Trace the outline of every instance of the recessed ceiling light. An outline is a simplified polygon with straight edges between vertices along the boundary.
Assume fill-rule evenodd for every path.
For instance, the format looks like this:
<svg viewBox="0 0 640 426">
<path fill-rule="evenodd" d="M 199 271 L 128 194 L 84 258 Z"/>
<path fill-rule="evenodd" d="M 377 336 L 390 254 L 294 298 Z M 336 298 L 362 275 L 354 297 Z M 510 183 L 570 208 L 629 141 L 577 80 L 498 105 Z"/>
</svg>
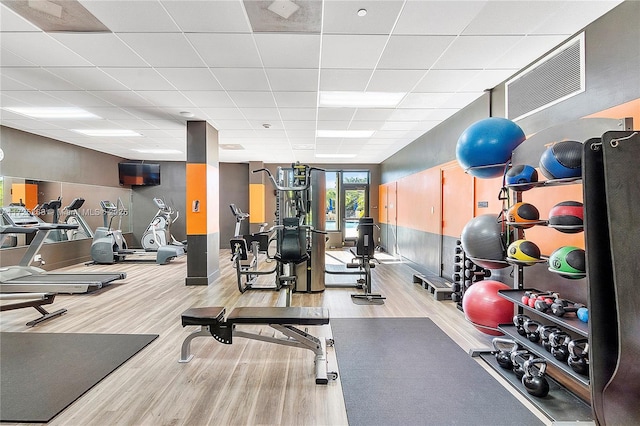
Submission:
<svg viewBox="0 0 640 426">
<path fill-rule="evenodd" d="M 352 158 L 356 157 L 356 154 L 320 154 L 316 153 L 315 156 L 317 158 Z"/>
<path fill-rule="evenodd" d="M 73 131 L 87 136 L 110 137 L 137 137 L 142 136 L 141 134 L 131 130 L 123 129 L 70 129 Z"/>
<path fill-rule="evenodd" d="M 182 154 L 182 151 L 173 149 L 132 149 L 132 151 L 135 151 L 140 153 L 159 154 Z"/>
<path fill-rule="evenodd" d="M 181 111 L 179 114 L 184 117 L 189 118 L 190 118 L 194 117 L 194 113 L 189 111 Z"/>
<path fill-rule="evenodd" d="M 367 10 L 363 8 L 357 11 L 357 15 L 360 17 L 362 17 L 366 16 L 367 12 Z"/>
<path fill-rule="evenodd" d="M 55 119 L 100 119 L 102 118 L 83 109 L 74 107 L 2 107 L 2 109 L 32 118 Z"/>
<path fill-rule="evenodd" d="M 322 138 L 369 138 L 374 134 L 375 130 L 316 130 L 316 136 Z"/>
<path fill-rule="evenodd" d="M 391 92 L 366 92 L 344 91 L 320 91 L 319 107 L 367 107 L 372 108 L 377 107 L 381 108 L 388 107 L 396 107 L 407 93 Z"/>
<path fill-rule="evenodd" d="M 292 146 L 292 149 L 297 150 L 311 150 L 315 149 L 315 145 L 311 144 L 297 144 Z"/>
</svg>

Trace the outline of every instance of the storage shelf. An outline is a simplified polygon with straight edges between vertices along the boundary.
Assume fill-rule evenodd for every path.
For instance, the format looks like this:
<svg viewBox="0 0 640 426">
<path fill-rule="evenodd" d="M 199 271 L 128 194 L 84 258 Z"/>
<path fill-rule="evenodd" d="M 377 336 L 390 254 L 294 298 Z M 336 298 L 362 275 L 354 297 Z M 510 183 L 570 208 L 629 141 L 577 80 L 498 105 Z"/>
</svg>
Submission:
<svg viewBox="0 0 640 426">
<path fill-rule="evenodd" d="M 572 314 L 569 316 L 560 317 L 539 311 L 524 304 L 521 301 L 526 291 L 541 293 L 541 291 L 536 289 L 525 289 L 521 290 L 515 289 L 510 289 L 508 290 L 498 290 L 498 294 L 502 297 L 525 309 L 526 310 L 534 313 L 560 326 L 561 327 L 574 332 L 584 337 L 588 337 L 588 324 L 581 321 Z"/>
<path fill-rule="evenodd" d="M 589 386 L 589 377 L 576 373 L 567 363 L 558 360 L 549 352 L 544 349 L 540 344 L 533 342 L 522 336 L 517 331 L 517 326 L 510 324 L 500 324 L 498 328 L 505 334 L 517 342 L 522 346 L 526 348 L 540 357 L 543 358 L 550 364 L 561 370 L 573 378 L 584 386 Z"/>
<path fill-rule="evenodd" d="M 593 417 L 590 405 L 561 385 L 552 378 L 548 376 L 546 376 L 550 389 L 548 395 L 542 398 L 532 396 L 526 390 L 522 384 L 512 372 L 499 366 L 492 351 L 481 352 L 474 355 L 478 356 L 496 371 L 502 377 L 510 383 L 516 391 L 521 394 L 553 422 L 593 422 Z M 517 424 L 517 419 L 514 419 L 514 424 Z"/>
<path fill-rule="evenodd" d="M 522 187 L 523 188 L 534 187 L 530 189 L 538 187 L 546 187 L 566 185 L 577 184 L 583 183 L 581 177 L 577 177 L 575 178 L 550 179 L 543 181 L 507 185 L 508 188 L 517 191 L 523 191 Z"/>
</svg>

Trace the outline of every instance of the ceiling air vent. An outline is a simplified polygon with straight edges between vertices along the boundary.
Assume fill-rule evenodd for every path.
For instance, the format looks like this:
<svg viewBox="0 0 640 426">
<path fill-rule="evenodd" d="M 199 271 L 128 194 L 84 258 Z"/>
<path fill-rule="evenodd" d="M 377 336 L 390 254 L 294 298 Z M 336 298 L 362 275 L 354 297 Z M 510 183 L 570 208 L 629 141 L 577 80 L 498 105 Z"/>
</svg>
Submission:
<svg viewBox="0 0 640 426">
<path fill-rule="evenodd" d="M 506 99 L 507 117 L 512 120 L 523 118 L 584 91 L 585 87 L 584 64 L 584 33 L 582 33 L 563 45 L 540 60 L 506 83 Z"/>
</svg>

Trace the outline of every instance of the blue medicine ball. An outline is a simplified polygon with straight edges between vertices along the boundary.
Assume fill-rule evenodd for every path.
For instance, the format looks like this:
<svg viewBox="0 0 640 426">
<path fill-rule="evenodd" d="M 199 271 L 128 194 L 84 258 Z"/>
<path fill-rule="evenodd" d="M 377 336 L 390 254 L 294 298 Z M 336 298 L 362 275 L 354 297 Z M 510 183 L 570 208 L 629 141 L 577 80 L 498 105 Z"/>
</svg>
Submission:
<svg viewBox="0 0 640 426">
<path fill-rule="evenodd" d="M 512 185 L 516 185 L 513 189 L 520 191 L 525 191 L 530 189 L 534 187 L 534 185 L 525 185 L 525 184 L 538 182 L 538 173 L 536 169 L 532 166 L 528 165 L 515 165 L 507 172 L 506 177 L 506 183 L 508 186 Z"/>
<path fill-rule="evenodd" d="M 502 176 L 505 168 L 505 164 L 510 160 L 513 150 L 526 139 L 523 131 L 517 124 L 510 120 L 498 117 L 491 117 L 479 121 L 468 127 L 459 137 L 456 148 L 456 157 L 460 166 L 470 174 L 479 178 L 492 178 Z M 497 165 L 491 168 L 483 166 Z"/>
<path fill-rule="evenodd" d="M 540 169 L 543 175 L 550 179 L 575 178 L 581 177 L 581 167 L 582 151 L 583 147 L 582 143 L 575 141 L 563 141 L 554 144 L 547 148 L 543 153 L 540 159 Z"/>
</svg>

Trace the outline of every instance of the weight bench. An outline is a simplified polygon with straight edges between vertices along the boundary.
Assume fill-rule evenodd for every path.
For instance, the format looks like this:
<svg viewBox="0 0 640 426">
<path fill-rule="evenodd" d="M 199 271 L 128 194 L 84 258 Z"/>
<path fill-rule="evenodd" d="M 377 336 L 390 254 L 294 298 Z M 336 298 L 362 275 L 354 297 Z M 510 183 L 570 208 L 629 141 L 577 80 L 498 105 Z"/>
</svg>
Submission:
<svg viewBox="0 0 640 426">
<path fill-rule="evenodd" d="M 32 307 L 42 314 L 42 316 L 26 323 L 26 326 L 32 327 L 46 320 L 62 315 L 67 312 L 67 309 L 61 309 L 54 312 L 49 312 L 41 306 L 43 305 L 52 304 L 56 295 L 55 293 L 0 293 L 0 300 L 16 300 L 19 302 L 0 305 L 0 311 L 5 311 L 19 309 L 28 307 Z"/>
<path fill-rule="evenodd" d="M 197 337 L 211 335 L 218 341 L 225 344 L 233 344 L 233 337 L 239 337 L 302 348 L 313 351 L 315 355 L 315 366 L 316 384 L 327 384 L 329 379 L 337 379 L 337 372 L 327 372 L 326 345 L 333 346 L 333 340 L 328 338 L 324 341 L 301 330 L 295 326 L 313 326 L 329 324 L 329 314 L 327 308 L 303 307 L 242 307 L 236 308 L 225 318 L 225 307 L 199 307 L 188 309 L 182 313 L 182 326 L 200 326 L 200 328 L 187 336 L 182 344 L 180 362 L 185 363 L 189 362 L 193 357 L 190 351 L 191 341 Z M 248 332 L 236 329 L 236 324 L 267 325 L 282 333 L 285 337 L 278 337 Z"/>
</svg>

